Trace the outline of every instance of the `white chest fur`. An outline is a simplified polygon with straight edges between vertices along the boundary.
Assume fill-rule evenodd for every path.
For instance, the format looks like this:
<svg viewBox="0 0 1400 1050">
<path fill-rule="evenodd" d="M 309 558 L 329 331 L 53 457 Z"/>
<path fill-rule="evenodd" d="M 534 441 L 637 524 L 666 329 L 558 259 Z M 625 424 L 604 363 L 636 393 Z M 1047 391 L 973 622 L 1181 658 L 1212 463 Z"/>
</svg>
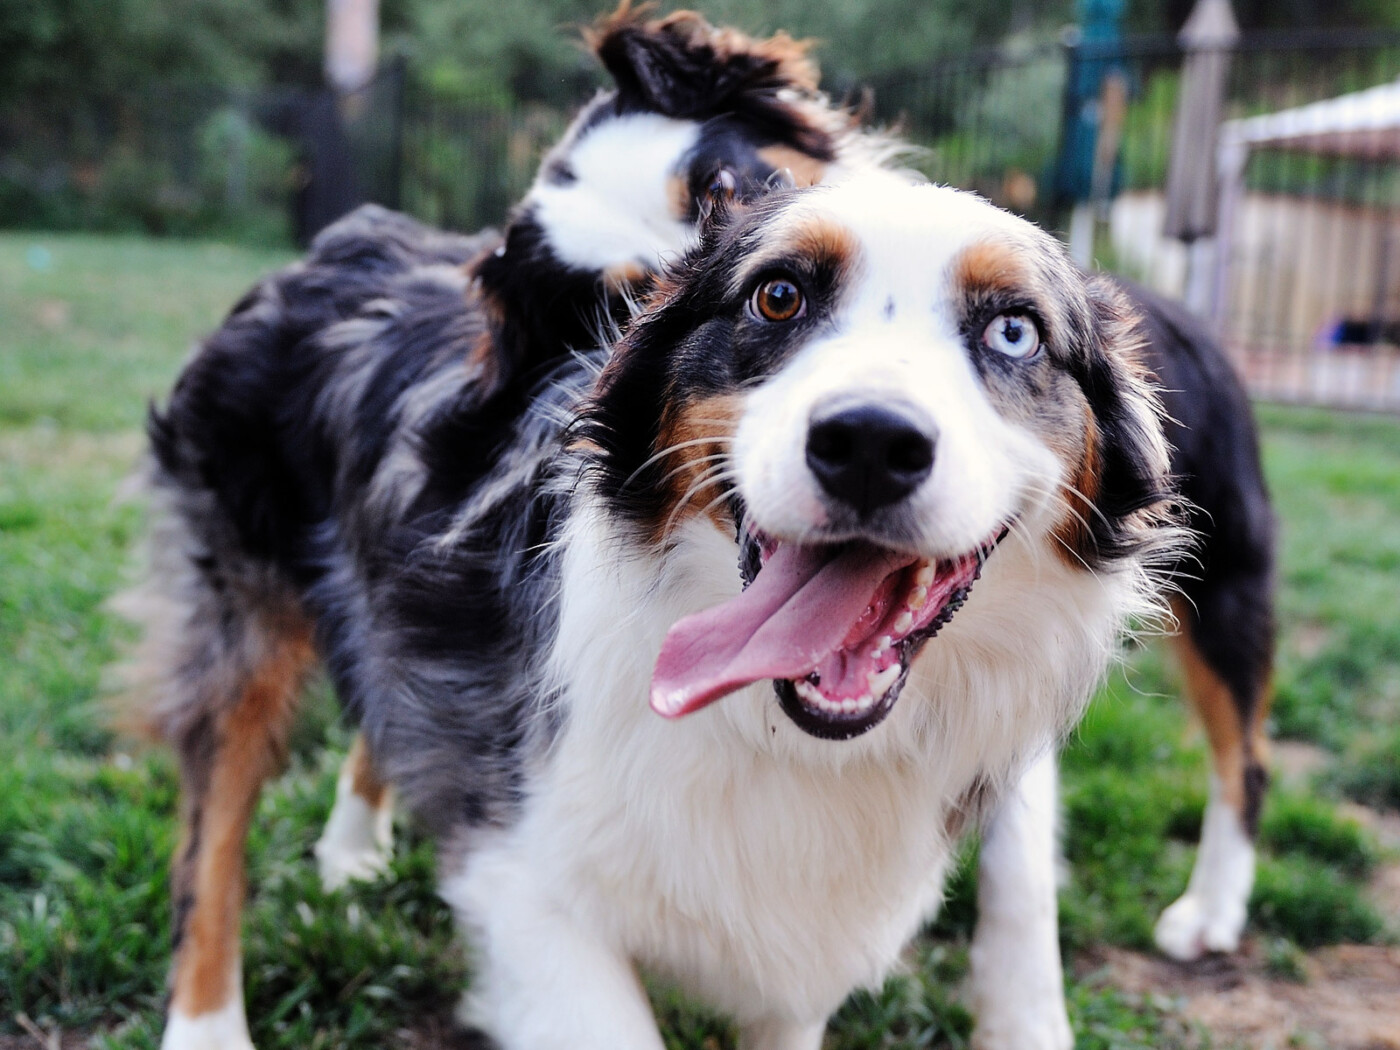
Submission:
<svg viewBox="0 0 1400 1050">
<path fill-rule="evenodd" d="M 563 733 L 531 779 L 525 813 L 517 826 L 474 845 L 443 891 L 496 957 L 508 932 L 495 920 L 521 900 L 614 955 L 660 973 L 744 1021 L 774 1017 L 820 1020 L 856 986 L 879 983 L 918 924 L 937 904 L 952 847 L 946 830 L 952 810 L 975 779 L 998 785 L 1051 743 L 1075 715 L 1106 660 L 1130 587 L 1076 573 L 1015 543 L 995 556 L 971 600 L 917 662 L 905 691 L 887 721 L 854 742 L 828 742 L 805 736 L 780 712 L 769 683 L 759 683 L 679 722 L 663 721 L 646 704 L 651 668 L 666 630 L 678 617 L 728 598 L 739 588 L 733 543 L 705 525 L 691 525 L 666 563 L 618 559 L 619 544 L 585 503 L 566 538 L 559 632 L 549 668 L 567 708 Z"/>
</svg>

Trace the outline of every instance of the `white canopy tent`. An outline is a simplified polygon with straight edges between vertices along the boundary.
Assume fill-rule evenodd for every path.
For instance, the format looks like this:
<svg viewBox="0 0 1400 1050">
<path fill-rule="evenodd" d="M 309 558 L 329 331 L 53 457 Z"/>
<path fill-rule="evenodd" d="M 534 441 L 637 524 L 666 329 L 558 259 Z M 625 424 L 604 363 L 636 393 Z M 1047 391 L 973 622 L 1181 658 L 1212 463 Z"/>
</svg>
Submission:
<svg viewBox="0 0 1400 1050">
<path fill-rule="evenodd" d="M 1220 224 L 1211 312 L 1219 329 L 1226 300 L 1227 271 L 1240 204 L 1244 194 L 1245 169 L 1252 149 L 1278 149 L 1332 156 L 1374 160 L 1400 159 L 1400 79 L 1372 88 L 1273 113 L 1227 121 L 1221 125 L 1217 149 Z"/>
<path fill-rule="evenodd" d="M 1400 162 L 1400 84 L 1399 80 L 1314 103 L 1222 123 L 1217 143 L 1219 224 L 1213 280 L 1206 312 L 1227 342 L 1234 343 L 1227 331 L 1232 263 L 1243 262 L 1244 243 L 1251 235 L 1246 228 L 1245 171 L 1253 150 L 1282 151 L 1390 164 Z M 1393 353 L 1358 355 L 1317 355 L 1295 337 L 1287 350 L 1267 338 L 1254 351 L 1275 356 L 1253 383 L 1270 396 L 1299 397 L 1394 410 L 1400 403 L 1400 360 Z M 1337 256 L 1330 265 L 1348 266 L 1346 275 L 1321 280 L 1293 299 L 1289 308 L 1300 317 L 1316 306 L 1317 296 L 1336 296 L 1338 287 L 1373 281 L 1368 312 L 1380 319 L 1386 302 L 1394 299 L 1396 272 L 1391 260 L 1399 231 L 1395 209 L 1367 213 L 1363 208 L 1346 213 L 1333 210 L 1327 224 L 1348 223 L 1333 228 L 1330 237 L 1347 239 L 1353 250 L 1376 256 L 1366 265 L 1353 255 L 1349 264 Z M 1318 242 L 1318 222 L 1311 221 L 1283 231 L 1297 258 L 1312 255 Z M 1257 233 L 1259 216 L 1272 206 L 1274 215 L 1299 215 L 1284 203 L 1251 202 L 1252 228 Z M 1235 351 L 1248 357 L 1251 339 L 1246 338 Z M 1292 259 L 1282 265 L 1300 265 Z"/>
<path fill-rule="evenodd" d="M 1218 156 L 1223 174 L 1233 153 L 1256 148 L 1277 148 L 1329 155 L 1379 159 L 1400 157 L 1400 79 L 1365 90 L 1278 112 L 1226 122 L 1221 127 Z"/>
</svg>

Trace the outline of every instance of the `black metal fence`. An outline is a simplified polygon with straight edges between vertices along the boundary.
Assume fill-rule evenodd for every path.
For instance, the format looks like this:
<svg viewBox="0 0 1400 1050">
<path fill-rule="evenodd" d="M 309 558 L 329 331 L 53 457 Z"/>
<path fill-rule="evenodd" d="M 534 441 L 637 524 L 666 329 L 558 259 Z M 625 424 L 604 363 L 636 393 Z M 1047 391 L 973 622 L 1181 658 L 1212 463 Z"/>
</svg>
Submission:
<svg viewBox="0 0 1400 1050">
<path fill-rule="evenodd" d="M 1006 49 L 931 61 L 927 68 L 869 83 L 875 114 L 921 148 L 910 162 L 938 181 L 970 188 L 1057 231 L 1068 231 L 1074 192 L 1084 193 L 1082 138 L 1085 112 L 1111 143 L 1110 165 L 1096 182 L 1090 211 L 1094 262 L 1175 295 L 1186 293 L 1192 269 L 1210 295 L 1197 306 L 1211 316 L 1256 393 L 1274 398 L 1398 410 L 1400 402 L 1400 114 L 1374 132 L 1370 150 L 1343 149 L 1338 142 L 1267 139 L 1246 145 L 1241 180 L 1227 207 L 1229 230 L 1206 252 L 1162 235 L 1173 120 L 1182 86 L 1182 52 L 1173 39 L 1129 40 L 1110 49 L 1056 45 Z M 0 225 L 142 229 L 171 233 L 217 233 L 269 239 L 304 237 L 360 200 L 376 200 L 441 225 L 467 230 L 500 222 L 528 185 L 541 153 L 562 131 L 568 114 L 499 97 L 448 100 L 415 86 L 400 66 L 351 99 L 300 91 L 245 93 L 184 88 L 106 102 L 54 129 L 0 113 Z M 1226 134 L 1241 135 L 1242 122 L 1392 84 L 1400 71 L 1400 34 L 1327 33 L 1248 36 L 1233 49 L 1223 114 Z M 1114 87 L 1084 104 L 1074 93 L 1088 68 Z M 580 79 L 579 102 L 591 88 Z"/>
</svg>

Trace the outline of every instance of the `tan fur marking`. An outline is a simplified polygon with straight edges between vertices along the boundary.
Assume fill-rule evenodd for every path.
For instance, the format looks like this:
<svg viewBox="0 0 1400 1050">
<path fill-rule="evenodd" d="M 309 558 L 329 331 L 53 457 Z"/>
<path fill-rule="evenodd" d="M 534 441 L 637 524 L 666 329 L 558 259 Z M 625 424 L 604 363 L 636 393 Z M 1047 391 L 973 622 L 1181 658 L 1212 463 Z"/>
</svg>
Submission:
<svg viewBox="0 0 1400 1050">
<path fill-rule="evenodd" d="M 672 216 L 679 221 L 689 221 L 691 213 L 691 201 L 692 197 L 688 180 L 681 176 L 672 175 L 667 180 L 667 194 L 670 205 Z"/>
<path fill-rule="evenodd" d="M 1267 748 L 1264 727 L 1267 699 L 1261 696 L 1253 726 L 1244 727 L 1230 689 L 1211 669 L 1191 638 L 1189 630 L 1183 629 L 1172 639 L 1185 674 L 1186 691 L 1205 728 L 1212 752 L 1215 773 L 1221 784 L 1224 800 L 1243 816 L 1246 811 L 1246 793 L 1245 774 L 1252 761 L 1263 762 Z M 1173 611 L 1180 623 L 1190 623 L 1190 610 L 1181 598 L 1173 599 Z"/>
<path fill-rule="evenodd" d="M 638 263 L 629 261 L 608 267 L 604 270 L 604 280 L 609 290 L 615 292 L 624 291 L 639 285 L 647 275 L 646 269 Z"/>
<path fill-rule="evenodd" d="M 657 450 L 675 448 L 659 464 L 665 487 L 670 494 L 668 519 L 656 523 L 656 541 L 664 540 L 663 533 L 712 503 L 725 489 L 725 483 L 709 483 L 704 479 L 722 468 L 725 461 L 713 457 L 729 454 L 743 404 L 739 395 L 717 396 L 685 405 L 678 411 L 668 411 L 662 421 Z M 727 510 L 722 502 L 708 508 L 709 517 L 723 527 Z"/>
<path fill-rule="evenodd" d="M 799 217 L 783 224 L 766 240 L 762 248 L 748 258 L 731 278 L 731 287 L 737 292 L 766 271 L 795 257 L 825 264 L 844 274 L 849 271 L 860 254 L 859 241 L 848 229 L 838 223 L 818 217 Z"/>
<path fill-rule="evenodd" d="M 389 787 L 377 776 L 363 733 L 356 736 L 346 760 L 346 769 L 350 772 L 352 791 L 369 805 L 373 809 L 380 809 Z"/>
<path fill-rule="evenodd" d="M 182 937 L 172 979 L 172 1008 L 187 1016 L 199 1016 L 227 1006 L 238 986 L 241 911 L 245 889 L 244 855 L 248 829 L 263 782 L 276 771 L 284 761 L 286 737 L 303 681 L 314 657 L 308 633 L 286 640 L 249 683 L 236 704 L 222 717 L 202 796 L 185 788 L 186 820 L 176 874 L 177 899 L 186 894 L 192 901 L 183 923 Z M 193 857 L 187 854 L 191 843 L 197 843 Z"/>
<path fill-rule="evenodd" d="M 1085 419 L 1082 441 L 1077 449 L 1051 447 L 1061 458 L 1068 460 L 1078 454 L 1078 465 L 1060 490 L 1066 509 L 1054 532 L 1056 554 L 1071 567 L 1083 569 L 1093 544 L 1090 526 L 1099 494 L 1101 465 L 1099 432 L 1091 408 L 1085 403 L 1083 410 Z M 1068 445 L 1072 438 L 1066 435 L 1062 443 Z"/>
<path fill-rule="evenodd" d="M 762 148 L 757 151 L 759 157 L 770 167 L 779 171 L 786 170 L 790 172 L 799 187 L 807 187 L 819 184 L 824 180 L 828 164 L 791 147 L 779 145 Z"/>
<path fill-rule="evenodd" d="M 859 253 L 858 241 L 848 229 L 836 223 L 817 219 L 805 222 L 785 235 L 784 241 L 795 249 L 797 253 L 807 258 L 821 259 L 841 270 L 847 269 Z"/>
<path fill-rule="evenodd" d="M 1031 270 L 1026 266 L 1024 256 L 1011 242 L 985 238 L 969 246 L 961 252 L 956 262 L 953 277 L 956 286 L 966 293 L 985 294 L 996 292 L 1025 292 L 1035 281 Z"/>
</svg>

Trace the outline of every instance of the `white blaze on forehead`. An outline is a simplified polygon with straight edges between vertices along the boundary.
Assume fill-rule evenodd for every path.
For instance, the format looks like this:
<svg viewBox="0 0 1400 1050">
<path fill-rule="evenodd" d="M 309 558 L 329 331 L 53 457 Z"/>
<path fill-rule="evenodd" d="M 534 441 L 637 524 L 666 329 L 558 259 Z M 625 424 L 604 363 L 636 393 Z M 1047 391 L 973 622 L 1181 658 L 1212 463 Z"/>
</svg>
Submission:
<svg viewBox="0 0 1400 1050">
<path fill-rule="evenodd" d="M 760 268 L 783 257 L 785 243 L 817 225 L 847 231 L 858 256 L 857 293 L 877 298 L 882 306 L 892 298 L 901 307 L 919 306 L 925 312 L 943 304 L 934 299 L 952 291 L 947 282 L 949 267 L 966 248 L 989 237 L 1031 245 L 1042 236 L 1029 223 L 968 192 L 914 181 L 896 173 L 864 171 L 797 199 L 764 232 Z"/>
<path fill-rule="evenodd" d="M 527 197 L 558 260 L 580 269 L 601 270 L 633 264 L 652 269 L 689 248 L 697 238 L 692 224 L 675 214 L 675 179 L 686 177 L 681 165 L 698 140 L 699 128 L 694 122 L 675 120 L 647 112 L 610 119 L 589 131 L 563 159 L 576 177 L 566 184 L 552 184 L 543 170 Z"/>
</svg>

